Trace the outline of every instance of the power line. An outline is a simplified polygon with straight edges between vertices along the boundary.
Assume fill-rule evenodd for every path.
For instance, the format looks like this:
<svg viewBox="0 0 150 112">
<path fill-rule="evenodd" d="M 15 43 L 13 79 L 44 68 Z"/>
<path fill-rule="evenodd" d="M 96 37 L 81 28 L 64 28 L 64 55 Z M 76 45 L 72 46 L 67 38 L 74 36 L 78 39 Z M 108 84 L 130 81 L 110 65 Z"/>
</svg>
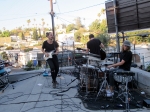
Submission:
<svg viewBox="0 0 150 112">
<path fill-rule="evenodd" d="M 60 13 L 61 13 L 60 10 L 58 3 L 58 1 L 56 2 L 59 12 Z"/>
<path fill-rule="evenodd" d="M 47 13 L 42 13 L 44 14 L 36 15 L 37 14 L 33 15 L 27 16 L 15 18 L 4 19 L 0 20 L 0 21 L 4 21 L 17 19 L 30 17 L 38 16 L 45 15 Z"/>
<path fill-rule="evenodd" d="M 62 20 L 63 20 L 72 24 L 74 24 L 74 23 L 64 19 L 58 16 L 57 17 Z"/>
<path fill-rule="evenodd" d="M 94 7 L 100 5 L 104 4 L 105 3 L 101 3 L 99 4 L 98 4 L 90 6 L 83 8 L 79 9 L 66 12 L 61 13 L 57 13 L 60 14 L 69 13 L 78 11 L 83 10 L 85 9 Z"/>
<path fill-rule="evenodd" d="M 72 15 L 64 14 L 60 16 L 65 16 L 73 18 L 80 17 L 78 16 Z M 87 19 L 92 20 L 92 18 L 87 18 L 79 16 L 81 17 L 79 18 L 81 18 L 85 19 L 83 18 Z"/>
</svg>

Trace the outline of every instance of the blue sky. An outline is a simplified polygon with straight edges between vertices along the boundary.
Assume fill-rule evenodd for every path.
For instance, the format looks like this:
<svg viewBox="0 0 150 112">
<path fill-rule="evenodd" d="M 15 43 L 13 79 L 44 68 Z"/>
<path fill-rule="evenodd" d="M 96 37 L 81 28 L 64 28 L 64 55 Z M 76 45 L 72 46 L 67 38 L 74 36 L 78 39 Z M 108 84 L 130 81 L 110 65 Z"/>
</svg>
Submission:
<svg viewBox="0 0 150 112">
<path fill-rule="evenodd" d="M 1 29 L 2 31 L 4 26 L 6 30 L 10 30 L 20 26 L 28 27 L 27 24 L 27 20 L 30 19 L 31 21 L 30 26 L 32 26 L 32 24 L 38 24 L 38 25 L 42 23 L 42 21 L 41 19 L 43 18 L 46 24 L 49 24 L 48 27 L 51 27 L 51 18 L 49 14 L 50 10 L 50 1 L 46 0 L 0 0 L 0 31 Z M 105 8 L 105 4 L 104 4 L 106 0 L 55 0 L 57 1 L 56 4 L 53 4 L 54 10 L 55 14 L 56 12 L 55 21 L 55 25 L 63 23 L 67 24 L 74 23 L 74 19 L 77 17 L 81 17 L 82 23 L 83 24 L 87 26 L 93 21 L 98 18 L 97 15 L 100 12 L 101 8 Z M 72 11 L 84 8 L 92 5 L 93 7 L 78 11 L 72 12 L 69 11 Z M 69 12 L 71 13 L 63 13 L 65 12 Z M 85 18 L 85 20 L 82 19 Z M 36 21 L 33 20 L 36 19 Z M 96 6 L 93 5 L 98 5 Z"/>
</svg>

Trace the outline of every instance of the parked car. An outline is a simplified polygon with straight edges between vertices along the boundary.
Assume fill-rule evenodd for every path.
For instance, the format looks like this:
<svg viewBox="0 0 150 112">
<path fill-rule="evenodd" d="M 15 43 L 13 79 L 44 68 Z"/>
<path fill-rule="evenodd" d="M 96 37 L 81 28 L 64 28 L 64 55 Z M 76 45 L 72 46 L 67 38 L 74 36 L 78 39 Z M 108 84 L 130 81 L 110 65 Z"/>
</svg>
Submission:
<svg viewBox="0 0 150 112">
<path fill-rule="evenodd" d="M 7 67 L 4 68 L 5 70 L 6 71 L 9 73 L 11 72 L 11 69 Z"/>
<path fill-rule="evenodd" d="M 16 68 L 17 67 L 19 67 L 17 63 L 15 63 L 11 65 Z"/>
</svg>

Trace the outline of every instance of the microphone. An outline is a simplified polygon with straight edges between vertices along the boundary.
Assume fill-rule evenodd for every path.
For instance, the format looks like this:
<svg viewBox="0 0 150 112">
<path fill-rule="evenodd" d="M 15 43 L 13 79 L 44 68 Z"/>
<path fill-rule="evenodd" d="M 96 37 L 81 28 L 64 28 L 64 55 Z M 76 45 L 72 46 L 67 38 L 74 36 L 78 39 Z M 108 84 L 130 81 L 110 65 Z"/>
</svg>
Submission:
<svg viewBox="0 0 150 112">
<path fill-rule="evenodd" d="M 67 43 L 61 42 L 62 44 L 66 44 Z"/>
</svg>

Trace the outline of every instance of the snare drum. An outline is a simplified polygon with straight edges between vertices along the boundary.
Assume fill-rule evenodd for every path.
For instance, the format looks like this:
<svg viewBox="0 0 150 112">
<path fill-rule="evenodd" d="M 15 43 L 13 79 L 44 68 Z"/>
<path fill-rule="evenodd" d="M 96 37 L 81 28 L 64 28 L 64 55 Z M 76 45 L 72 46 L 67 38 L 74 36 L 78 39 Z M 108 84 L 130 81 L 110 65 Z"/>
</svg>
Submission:
<svg viewBox="0 0 150 112">
<path fill-rule="evenodd" d="M 115 73 L 114 76 L 114 80 L 118 82 L 125 83 L 127 82 L 125 81 L 130 82 L 132 81 L 132 76 L 126 76 Z"/>
</svg>

